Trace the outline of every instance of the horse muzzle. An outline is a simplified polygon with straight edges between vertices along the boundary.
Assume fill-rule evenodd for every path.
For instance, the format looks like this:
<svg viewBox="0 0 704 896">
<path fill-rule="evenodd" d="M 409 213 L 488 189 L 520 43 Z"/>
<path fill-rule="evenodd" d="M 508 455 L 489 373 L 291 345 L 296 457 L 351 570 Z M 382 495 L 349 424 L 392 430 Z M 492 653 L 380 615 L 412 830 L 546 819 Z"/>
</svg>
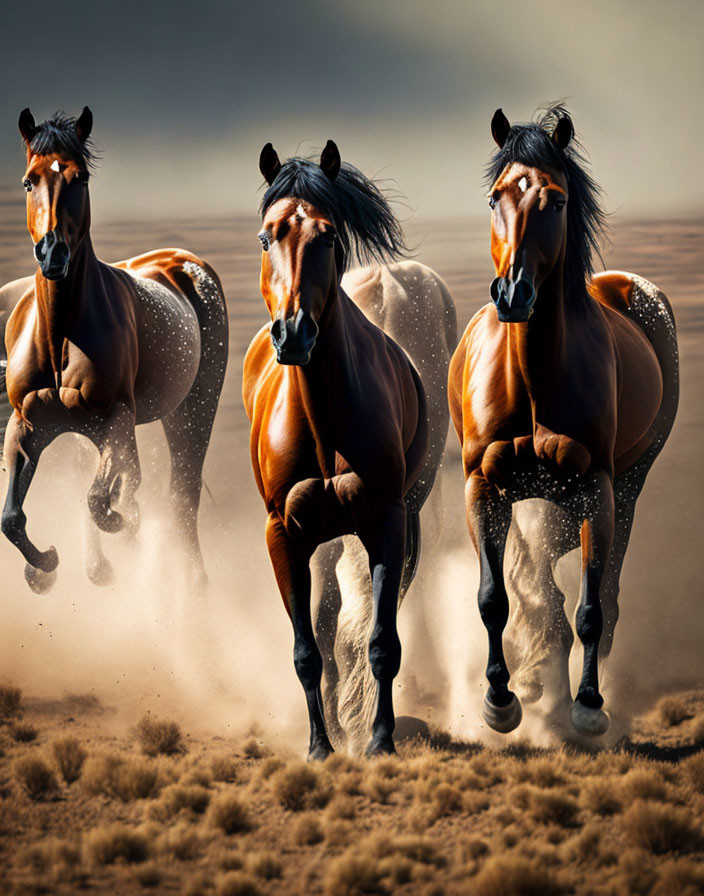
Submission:
<svg viewBox="0 0 704 896">
<path fill-rule="evenodd" d="M 532 314 L 537 295 L 533 283 L 525 277 L 519 277 L 516 281 L 503 277 L 496 277 L 491 285 L 491 298 L 497 308 L 499 322 L 526 322 Z"/>
<path fill-rule="evenodd" d="M 278 363 L 288 365 L 304 365 L 308 363 L 318 335 L 318 326 L 310 314 L 299 308 L 298 312 L 294 316 L 285 319 L 277 318 L 270 324 L 270 337 L 275 350 Z"/>
<path fill-rule="evenodd" d="M 56 281 L 65 278 L 68 272 L 70 257 L 70 249 L 58 231 L 54 230 L 49 232 L 34 245 L 34 254 L 43 277 L 49 280 Z"/>
</svg>

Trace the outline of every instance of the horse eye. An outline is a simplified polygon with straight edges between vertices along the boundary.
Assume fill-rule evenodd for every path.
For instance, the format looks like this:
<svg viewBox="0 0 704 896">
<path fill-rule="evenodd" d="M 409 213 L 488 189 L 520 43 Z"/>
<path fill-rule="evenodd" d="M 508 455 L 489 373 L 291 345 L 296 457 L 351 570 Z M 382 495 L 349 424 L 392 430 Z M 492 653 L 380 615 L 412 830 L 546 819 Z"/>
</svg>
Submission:
<svg viewBox="0 0 704 896">
<path fill-rule="evenodd" d="M 27 192 L 30 192 L 32 189 L 32 183 L 30 179 L 26 178 L 22 181 L 22 185 Z"/>
<path fill-rule="evenodd" d="M 558 199 L 553 201 L 553 207 L 556 212 L 558 212 L 562 210 L 566 204 L 564 199 Z"/>
<path fill-rule="evenodd" d="M 267 252 L 269 248 L 269 239 L 267 234 L 262 232 L 262 233 L 258 234 L 258 238 L 261 244 L 263 251 Z"/>
<path fill-rule="evenodd" d="M 89 179 L 89 173 L 86 171 L 81 171 L 78 175 L 78 180 L 82 185 L 87 186 Z"/>
<path fill-rule="evenodd" d="M 490 209 L 494 209 L 496 205 L 496 201 L 494 197 L 492 195 L 489 199 L 489 205 Z"/>
</svg>

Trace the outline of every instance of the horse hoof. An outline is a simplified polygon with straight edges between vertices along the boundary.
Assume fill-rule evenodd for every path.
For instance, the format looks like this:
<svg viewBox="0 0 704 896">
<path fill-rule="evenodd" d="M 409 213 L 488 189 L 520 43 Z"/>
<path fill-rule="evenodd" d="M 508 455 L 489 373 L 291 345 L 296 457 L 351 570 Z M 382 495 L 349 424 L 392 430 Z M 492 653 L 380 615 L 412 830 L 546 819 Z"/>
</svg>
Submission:
<svg viewBox="0 0 704 896">
<path fill-rule="evenodd" d="M 365 753 L 367 758 L 372 758 L 377 756 L 394 755 L 396 751 L 393 738 L 389 737 L 373 737 L 366 749 Z"/>
<path fill-rule="evenodd" d="M 58 565 L 59 561 L 58 553 L 55 547 L 51 546 L 48 550 L 40 554 L 39 561 L 37 565 L 38 569 L 45 573 L 51 573 L 55 571 Z"/>
<path fill-rule="evenodd" d="M 522 710 L 520 700 L 512 693 L 510 702 L 505 706 L 497 706 L 485 696 L 483 711 L 483 717 L 485 721 L 492 729 L 502 733 L 508 733 L 517 728 L 522 719 Z"/>
<path fill-rule="evenodd" d="M 600 708 L 588 708 L 578 701 L 574 701 L 570 711 L 570 717 L 573 727 L 580 733 L 592 736 L 599 736 L 605 734 L 609 726 L 609 716 Z"/>
<path fill-rule="evenodd" d="M 34 567 L 29 564 L 26 564 L 24 573 L 25 579 L 31 590 L 37 594 L 46 594 L 51 588 L 56 580 L 57 574 L 55 567 L 51 572 L 46 572 L 39 568 Z"/>
<path fill-rule="evenodd" d="M 114 580 L 114 575 L 112 566 L 106 558 L 101 558 L 100 560 L 92 564 L 86 568 L 86 572 L 87 576 L 92 583 L 97 586 L 106 586 L 111 584 Z"/>
<path fill-rule="evenodd" d="M 322 741 L 317 743 L 309 749 L 308 760 L 312 762 L 325 760 L 328 756 L 334 752 L 333 748 L 329 741 Z"/>
</svg>

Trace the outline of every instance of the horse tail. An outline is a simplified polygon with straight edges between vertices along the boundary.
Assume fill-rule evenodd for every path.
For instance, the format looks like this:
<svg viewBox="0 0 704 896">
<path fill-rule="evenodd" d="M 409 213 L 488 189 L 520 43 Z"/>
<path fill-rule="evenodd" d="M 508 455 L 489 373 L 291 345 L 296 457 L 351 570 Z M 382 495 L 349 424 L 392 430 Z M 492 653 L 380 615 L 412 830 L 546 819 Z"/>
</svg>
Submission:
<svg viewBox="0 0 704 896">
<path fill-rule="evenodd" d="M 343 536 L 343 551 L 334 570 L 339 584 L 340 600 L 334 655 L 338 678 L 336 693 L 336 712 L 340 728 L 345 734 L 348 747 L 352 752 L 362 752 L 368 740 L 375 709 L 376 687 L 368 657 L 368 647 L 373 625 L 373 596 L 367 554 L 360 540 L 354 536 Z"/>
</svg>

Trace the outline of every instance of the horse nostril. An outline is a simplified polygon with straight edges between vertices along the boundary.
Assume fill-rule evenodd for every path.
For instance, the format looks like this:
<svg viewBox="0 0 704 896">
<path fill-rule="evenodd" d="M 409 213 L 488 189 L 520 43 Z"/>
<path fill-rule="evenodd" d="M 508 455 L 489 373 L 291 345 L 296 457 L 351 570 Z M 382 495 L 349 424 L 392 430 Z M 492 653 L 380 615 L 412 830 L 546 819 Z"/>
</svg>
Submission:
<svg viewBox="0 0 704 896">
<path fill-rule="evenodd" d="M 277 318 L 277 319 L 273 321 L 270 327 L 271 340 L 277 345 L 281 345 L 285 338 L 285 326 L 283 321 Z"/>
<path fill-rule="evenodd" d="M 501 295 L 502 290 L 501 289 L 503 278 L 497 277 L 492 281 L 490 289 L 491 299 L 496 303 L 499 299 Z"/>
</svg>

